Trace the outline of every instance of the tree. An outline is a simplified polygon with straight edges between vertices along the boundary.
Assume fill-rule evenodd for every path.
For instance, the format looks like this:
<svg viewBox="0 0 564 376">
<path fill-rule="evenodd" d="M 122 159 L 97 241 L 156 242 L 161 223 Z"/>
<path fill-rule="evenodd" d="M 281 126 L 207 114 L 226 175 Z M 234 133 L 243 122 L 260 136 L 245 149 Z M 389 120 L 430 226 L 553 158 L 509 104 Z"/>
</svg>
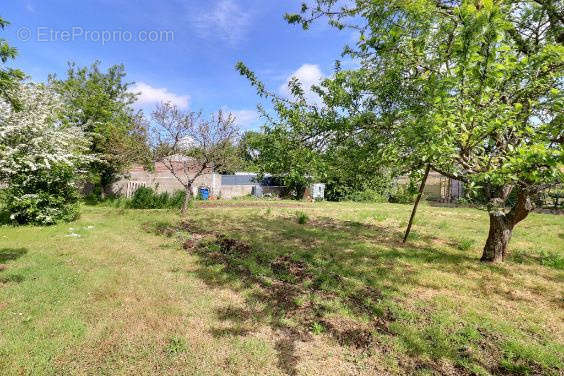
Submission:
<svg viewBox="0 0 564 376">
<path fill-rule="evenodd" d="M 264 127 L 263 133 L 257 133 L 248 141 L 248 145 L 256 153 L 254 161 L 260 175 L 271 174 L 275 175 L 294 197 L 298 199 L 302 198 L 306 188 L 310 185 L 317 176 L 318 168 L 316 164 L 319 161 L 318 156 L 313 150 L 309 148 L 292 132 L 281 124 Z"/>
<path fill-rule="evenodd" d="M 20 111 L 15 111 L 8 100 L 0 102 L 0 183 L 7 185 L 5 207 L 11 220 L 16 223 L 52 224 L 64 220 L 74 220 L 78 215 L 78 195 L 75 183 L 80 168 L 86 164 L 92 162 L 93 158 L 87 154 L 88 146 L 87 140 L 79 127 L 63 124 L 59 119 L 64 106 L 59 97 L 49 88 L 43 85 L 27 84 L 18 88 L 16 99 L 21 106 Z"/>
<path fill-rule="evenodd" d="M 192 195 L 193 185 L 198 178 L 206 173 L 230 169 L 234 164 L 238 163 L 238 157 L 235 145 L 239 136 L 239 131 L 235 123 L 235 117 L 231 114 L 224 114 L 221 110 L 208 120 L 204 119 L 200 113 L 180 111 L 177 106 L 170 103 L 163 103 L 158 105 L 152 115 L 153 123 L 150 129 L 150 135 L 155 161 L 160 161 L 185 189 L 186 195 L 181 214 L 185 214 Z"/>
<path fill-rule="evenodd" d="M 17 88 L 19 82 L 24 79 L 25 76 L 23 72 L 17 69 L 0 67 L 0 98 L 8 101 L 14 109 L 19 110 L 21 107 L 13 93 Z M 14 59 L 17 54 L 17 50 L 9 45 L 6 40 L 0 38 L 0 61 L 4 64 L 9 60 Z M 4 29 L 10 23 L 0 17 L 0 29 Z"/>
<path fill-rule="evenodd" d="M 133 163 L 145 161 L 148 155 L 148 150 L 146 138 L 146 128 L 141 112 L 136 112 L 132 106 L 136 100 L 137 94 L 130 92 L 131 83 L 124 83 L 126 73 L 123 65 L 115 65 L 108 68 L 107 72 L 102 72 L 100 68 L 100 62 L 96 61 L 91 67 L 79 67 L 74 63 L 70 63 L 66 78 L 62 81 L 53 75 L 49 77 L 49 83 L 62 97 L 65 103 L 64 122 L 68 124 L 75 124 L 81 127 L 90 140 L 91 153 L 98 155 L 98 160 L 89 167 L 89 172 L 93 180 L 100 187 L 102 197 L 110 184 Z"/>
<path fill-rule="evenodd" d="M 338 29 L 354 29 L 360 37 L 354 47 L 345 46 L 344 53 L 360 62 L 360 69 L 342 70 L 338 65 L 335 75 L 316 89 L 323 98 L 323 107 L 285 104 L 276 110 L 285 118 L 300 117 L 299 134 L 336 143 L 351 137 L 359 141 L 362 137 L 370 141 L 381 165 L 398 166 L 406 170 L 419 170 L 428 165 L 441 174 L 465 182 L 470 190 L 481 186 L 487 194 L 490 229 L 482 257 L 483 261 L 502 262 L 514 227 L 534 209 L 534 198 L 540 191 L 563 181 L 563 99 L 564 35 L 562 11 L 557 1 L 427 0 L 411 1 L 391 0 L 357 1 L 344 4 L 333 0 L 317 0 L 311 8 L 304 4 L 299 14 L 286 15 L 287 21 L 307 27 L 317 19 L 325 17 Z M 247 70 L 240 69 L 257 87 L 260 95 L 264 89 Z M 512 191 L 517 198 L 514 202 L 507 200 Z"/>
</svg>

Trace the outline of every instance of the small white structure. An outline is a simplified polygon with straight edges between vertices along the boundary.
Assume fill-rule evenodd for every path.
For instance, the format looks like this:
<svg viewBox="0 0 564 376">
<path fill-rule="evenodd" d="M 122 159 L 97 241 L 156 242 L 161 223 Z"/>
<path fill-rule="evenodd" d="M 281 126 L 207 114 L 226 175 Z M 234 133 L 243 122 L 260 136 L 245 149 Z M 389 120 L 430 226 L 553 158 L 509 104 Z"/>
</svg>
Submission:
<svg viewBox="0 0 564 376">
<path fill-rule="evenodd" d="M 315 200 L 323 200 L 324 198 L 325 186 L 326 188 L 325 184 L 319 183 L 317 183 L 312 185 L 312 198 Z"/>
</svg>

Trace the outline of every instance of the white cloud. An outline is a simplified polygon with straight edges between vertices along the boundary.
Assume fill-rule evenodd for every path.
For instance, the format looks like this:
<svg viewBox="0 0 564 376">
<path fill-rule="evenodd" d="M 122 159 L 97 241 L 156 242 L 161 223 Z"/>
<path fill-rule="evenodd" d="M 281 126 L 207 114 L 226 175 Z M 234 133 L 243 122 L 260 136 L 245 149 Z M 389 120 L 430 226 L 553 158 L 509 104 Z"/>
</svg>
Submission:
<svg viewBox="0 0 564 376">
<path fill-rule="evenodd" d="M 246 37 L 250 24 L 250 13 L 244 11 L 232 0 L 221 0 L 216 2 L 214 7 L 205 12 L 198 15 L 193 21 L 195 27 L 202 38 L 219 38 L 224 40 L 234 46 Z"/>
<path fill-rule="evenodd" d="M 232 110 L 225 108 L 222 110 L 226 113 L 231 113 L 236 119 L 236 123 L 239 127 L 243 129 L 247 129 L 252 127 L 256 125 L 259 119 L 259 113 L 255 110 Z"/>
<path fill-rule="evenodd" d="M 140 93 L 137 103 L 140 105 L 151 105 L 163 102 L 169 102 L 177 106 L 182 109 L 188 108 L 190 100 L 190 95 L 178 95 L 171 92 L 164 88 L 155 88 L 148 84 L 143 82 L 139 82 L 131 87 L 130 91 L 136 93 Z"/>
<path fill-rule="evenodd" d="M 35 13 L 35 9 L 34 7 L 31 3 L 27 3 L 26 5 L 26 9 L 28 12 Z"/>
<path fill-rule="evenodd" d="M 325 77 L 319 66 L 312 64 L 304 64 L 294 72 L 289 75 L 283 85 L 279 89 L 281 94 L 286 97 L 291 97 L 292 95 L 288 86 L 292 78 L 297 78 L 299 81 L 305 93 L 306 100 L 311 103 L 319 103 L 320 99 L 318 95 L 310 89 L 314 85 L 319 85 Z"/>
</svg>

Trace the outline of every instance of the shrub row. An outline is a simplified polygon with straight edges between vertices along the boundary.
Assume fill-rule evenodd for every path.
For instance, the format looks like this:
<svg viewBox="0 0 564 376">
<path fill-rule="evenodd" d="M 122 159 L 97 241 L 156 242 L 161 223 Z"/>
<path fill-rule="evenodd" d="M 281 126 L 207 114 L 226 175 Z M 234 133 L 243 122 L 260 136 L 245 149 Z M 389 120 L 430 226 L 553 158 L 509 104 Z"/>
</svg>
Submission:
<svg viewBox="0 0 564 376">
<path fill-rule="evenodd" d="M 172 194 L 167 192 L 157 193 L 153 188 L 141 187 L 136 191 L 131 199 L 126 203 L 126 207 L 137 209 L 164 209 L 181 208 L 185 198 L 186 193 L 183 191 L 178 191 Z"/>
</svg>

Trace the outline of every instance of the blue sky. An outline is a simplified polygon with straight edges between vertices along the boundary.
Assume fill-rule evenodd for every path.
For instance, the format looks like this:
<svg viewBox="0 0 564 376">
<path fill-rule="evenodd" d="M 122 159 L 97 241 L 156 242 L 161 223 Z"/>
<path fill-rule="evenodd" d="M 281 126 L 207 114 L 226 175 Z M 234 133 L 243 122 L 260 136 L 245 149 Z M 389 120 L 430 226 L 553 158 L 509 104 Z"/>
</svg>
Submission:
<svg viewBox="0 0 564 376">
<path fill-rule="evenodd" d="M 255 111 L 259 99 L 247 81 L 234 70 L 235 63 L 240 60 L 246 63 L 270 89 L 285 95 L 284 86 L 290 76 L 295 75 L 307 86 L 330 74 L 343 46 L 351 41 L 351 32 L 338 32 L 322 22 L 306 32 L 297 26 L 288 25 L 283 19 L 283 13 L 298 11 L 301 0 L 191 0 L 187 1 L 171 0 L 91 0 L 87 1 L 55 0 L 12 0 L 7 4 L 3 4 L 0 16 L 12 24 L 0 35 L 19 50 L 19 57 L 11 65 L 21 68 L 36 81 L 44 81 L 49 73 L 64 74 L 68 61 L 75 61 L 81 65 L 87 65 L 98 59 L 105 66 L 124 63 L 129 81 L 136 82 L 136 90 L 142 92 L 139 107 L 148 111 L 160 100 L 169 100 L 186 109 L 210 112 L 223 108 L 234 112 L 243 128 L 252 128 L 261 124 Z M 153 42 L 139 39 L 158 39 Z"/>
</svg>

